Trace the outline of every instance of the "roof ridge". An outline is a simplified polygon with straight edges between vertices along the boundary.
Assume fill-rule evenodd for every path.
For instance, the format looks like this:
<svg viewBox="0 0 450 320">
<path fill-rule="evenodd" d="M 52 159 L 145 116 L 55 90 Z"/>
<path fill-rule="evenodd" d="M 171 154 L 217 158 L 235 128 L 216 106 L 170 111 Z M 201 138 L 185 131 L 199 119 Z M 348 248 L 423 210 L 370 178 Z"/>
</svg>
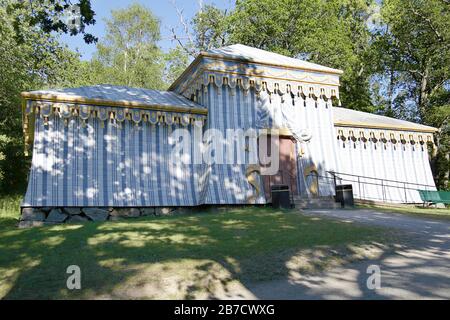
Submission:
<svg viewBox="0 0 450 320">
<path fill-rule="evenodd" d="M 258 64 L 267 64 L 275 66 L 279 66 L 297 69 L 302 69 L 320 72 L 329 73 L 342 74 L 343 70 L 336 69 L 312 62 L 266 50 L 249 46 L 239 43 L 222 47 L 211 49 L 200 54 L 200 56 L 212 56 L 228 58 L 252 62 Z M 278 62 L 277 60 L 273 58 L 278 57 Z"/>
<path fill-rule="evenodd" d="M 146 88 L 138 88 L 116 85 L 92 85 L 73 88 L 52 89 L 48 89 L 26 92 L 22 92 L 22 98 L 28 100 L 39 100 L 46 101 L 85 104 L 127 107 L 154 107 L 167 108 L 176 107 L 194 111 L 203 112 L 207 110 L 204 106 L 192 101 L 177 93 L 172 91 L 148 89 Z"/>
<path fill-rule="evenodd" d="M 393 117 L 357 110 L 347 108 L 343 107 L 333 107 L 333 111 L 334 124 L 337 126 L 355 126 L 362 127 L 375 126 L 386 129 L 396 130 L 431 131 L 438 131 L 438 129 L 434 127 L 402 119 L 398 119 Z M 354 114 L 358 114 L 358 118 L 353 117 L 351 116 L 352 112 Z M 379 120 L 375 122 L 374 118 Z M 404 126 L 400 126 L 401 123 Z M 362 116 L 365 115 L 365 118 Z M 384 123 L 381 122 L 384 120 Z"/>
</svg>

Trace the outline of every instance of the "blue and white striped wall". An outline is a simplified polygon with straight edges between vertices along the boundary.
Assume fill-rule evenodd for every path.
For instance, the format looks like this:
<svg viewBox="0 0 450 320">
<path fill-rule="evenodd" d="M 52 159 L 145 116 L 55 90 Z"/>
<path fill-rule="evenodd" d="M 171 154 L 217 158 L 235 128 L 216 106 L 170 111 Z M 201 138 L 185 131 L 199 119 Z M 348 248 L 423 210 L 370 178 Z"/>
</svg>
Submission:
<svg viewBox="0 0 450 320">
<path fill-rule="evenodd" d="M 41 117 L 36 118 L 32 164 L 27 192 L 22 206 L 44 207 L 49 206 L 79 207 L 84 206 L 109 207 L 172 206 L 190 206 L 205 203 L 206 177 L 206 166 L 199 164 L 172 163 L 169 159 L 171 148 L 168 136 L 179 125 L 153 124 L 142 122 L 138 125 L 130 121 L 124 121 L 120 127 L 107 121 L 104 126 L 97 118 L 88 118 L 86 125 L 77 117 L 73 118 L 65 125 L 64 120 L 56 115 L 51 115 L 46 125 Z M 191 144 L 191 156 L 196 152 L 195 145 Z"/>
</svg>

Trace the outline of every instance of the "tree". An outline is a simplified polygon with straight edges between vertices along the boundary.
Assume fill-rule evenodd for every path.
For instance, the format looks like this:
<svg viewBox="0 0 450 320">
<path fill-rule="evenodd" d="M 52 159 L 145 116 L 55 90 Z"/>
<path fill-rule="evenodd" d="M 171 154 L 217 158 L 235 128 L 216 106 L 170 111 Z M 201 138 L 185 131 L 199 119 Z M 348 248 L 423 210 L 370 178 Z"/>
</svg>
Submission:
<svg viewBox="0 0 450 320">
<path fill-rule="evenodd" d="M 385 0 L 381 12 L 381 26 L 376 29 L 375 45 L 379 54 L 380 72 L 390 77 L 391 94 L 395 95 L 395 88 L 407 94 L 406 102 L 411 102 L 417 106 L 417 120 L 425 121 L 428 107 L 430 103 L 430 98 L 441 89 L 449 81 L 450 69 L 450 4 L 443 0 Z M 399 86 L 400 81 L 404 84 Z"/>
<path fill-rule="evenodd" d="M 164 70 L 164 57 L 162 52 L 157 43 L 160 38 L 160 23 L 150 10 L 139 4 L 134 4 L 123 10 L 118 10 L 112 11 L 112 18 L 106 21 L 106 37 L 98 43 L 96 53 L 92 63 L 96 66 L 99 73 L 99 80 L 112 84 L 132 86 L 159 89 L 163 88 L 165 85 L 162 79 Z"/>
<path fill-rule="evenodd" d="M 377 52 L 377 61 L 376 75 L 382 83 L 387 83 L 386 91 L 388 98 L 385 104 L 388 114 L 434 126 L 441 130 L 436 136 L 437 148 L 432 161 L 437 185 L 442 188 L 449 188 L 448 181 L 450 173 L 449 162 L 450 142 L 448 124 L 450 105 L 450 4 L 447 0 L 384 0 L 381 9 L 381 22 L 374 30 L 373 52 Z"/>
<path fill-rule="evenodd" d="M 450 111 L 450 90 L 443 88 L 433 94 L 430 100 L 428 109 L 426 113 L 426 123 L 435 127 L 440 128 L 439 132 L 435 135 L 435 139 L 437 147 L 437 150 L 432 150 L 432 167 L 437 187 L 441 189 L 450 189 Z"/>
<path fill-rule="evenodd" d="M 206 6 L 203 11 L 197 14 L 193 21 L 196 38 L 195 44 L 201 50 L 236 43 L 240 43 L 317 63 L 326 65 L 344 70 L 341 89 L 343 104 L 347 107 L 360 110 L 370 111 L 374 109 L 370 95 L 369 82 L 371 74 L 370 61 L 370 35 L 368 24 L 372 10 L 372 1 L 359 0 L 237 0 L 235 9 L 229 12 L 210 6 Z"/>
<path fill-rule="evenodd" d="M 230 25 L 227 20 L 229 16 L 226 10 L 222 10 L 212 5 L 206 5 L 196 14 L 192 21 L 194 34 L 196 35 L 193 45 L 195 46 L 197 53 L 200 51 L 206 51 L 215 48 L 221 47 L 229 43 L 229 29 Z"/>
<path fill-rule="evenodd" d="M 97 38 L 91 34 L 85 31 L 86 26 L 95 24 L 95 12 L 92 10 L 90 0 L 78 0 L 77 2 L 69 0 L 43 0 L 35 1 L 31 0 L 27 1 L 13 0 L 2 0 L 1 3 L 8 14 L 14 16 L 13 24 L 16 38 L 19 42 L 24 41 L 23 37 L 26 36 L 26 27 L 38 27 L 42 32 L 50 34 L 51 32 L 64 33 L 72 35 L 82 34 L 86 43 L 96 42 Z"/>
<path fill-rule="evenodd" d="M 66 74 L 74 55 L 59 44 L 55 37 L 44 31 L 40 27 L 26 24 L 20 25 L 22 38 L 17 39 L 15 25 L 18 18 L 16 14 L 23 16 L 27 12 L 8 12 L 6 4 L 11 2 L 0 1 L 0 40 L 0 167 L 0 192 L 12 192 L 24 189 L 25 179 L 28 168 L 28 162 L 23 153 L 23 143 L 20 92 L 42 88 L 63 79 Z"/>
<path fill-rule="evenodd" d="M 178 46 L 168 52 L 165 56 L 165 67 L 163 81 L 168 85 L 172 84 L 181 74 L 185 71 L 189 64 L 189 54 L 185 52 L 181 46 Z"/>
</svg>

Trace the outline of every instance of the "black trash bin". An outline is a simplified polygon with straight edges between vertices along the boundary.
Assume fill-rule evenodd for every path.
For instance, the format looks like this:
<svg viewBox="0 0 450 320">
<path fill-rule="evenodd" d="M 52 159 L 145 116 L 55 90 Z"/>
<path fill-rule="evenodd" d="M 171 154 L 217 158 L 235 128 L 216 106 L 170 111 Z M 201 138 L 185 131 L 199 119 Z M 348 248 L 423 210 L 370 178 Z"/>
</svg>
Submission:
<svg viewBox="0 0 450 320">
<path fill-rule="evenodd" d="M 340 185 L 336 186 L 336 202 L 340 202 L 341 203 L 341 207 L 346 207 L 346 206 L 350 207 L 354 206 L 354 202 L 352 184 L 347 184 L 349 185 Z"/>
<path fill-rule="evenodd" d="M 285 185 L 273 185 L 271 188 L 272 206 L 275 208 L 291 209 L 289 186 Z"/>
</svg>

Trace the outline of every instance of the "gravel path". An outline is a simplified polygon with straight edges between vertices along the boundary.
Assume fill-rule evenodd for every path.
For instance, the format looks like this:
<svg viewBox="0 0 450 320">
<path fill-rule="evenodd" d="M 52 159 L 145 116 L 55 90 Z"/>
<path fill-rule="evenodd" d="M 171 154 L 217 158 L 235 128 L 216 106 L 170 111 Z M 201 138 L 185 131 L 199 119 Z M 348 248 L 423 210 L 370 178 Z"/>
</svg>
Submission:
<svg viewBox="0 0 450 320">
<path fill-rule="evenodd" d="M 419 217 L 411 217 L 406 215 L 380 212 L 372 210 L 304 210 L 305 215 L 317 217 L 327 217 L 344 221 L 393 228 L 406 237 L 407 241 L 393 250 L 385 253 L 376 259 L 348 264 L 342 267 L 338 267 L 316 275 L 303 275 L 294 279 L 278 280 L 246 286 L 246 298 L 263 299 L 450 299 L 450 222 Z M 367 288 L 367 280 L 369 276 L 366 269 L 371 265 L 379 266 L 381 273 L 381 288 L 372 290 Z"/>
</svg>

